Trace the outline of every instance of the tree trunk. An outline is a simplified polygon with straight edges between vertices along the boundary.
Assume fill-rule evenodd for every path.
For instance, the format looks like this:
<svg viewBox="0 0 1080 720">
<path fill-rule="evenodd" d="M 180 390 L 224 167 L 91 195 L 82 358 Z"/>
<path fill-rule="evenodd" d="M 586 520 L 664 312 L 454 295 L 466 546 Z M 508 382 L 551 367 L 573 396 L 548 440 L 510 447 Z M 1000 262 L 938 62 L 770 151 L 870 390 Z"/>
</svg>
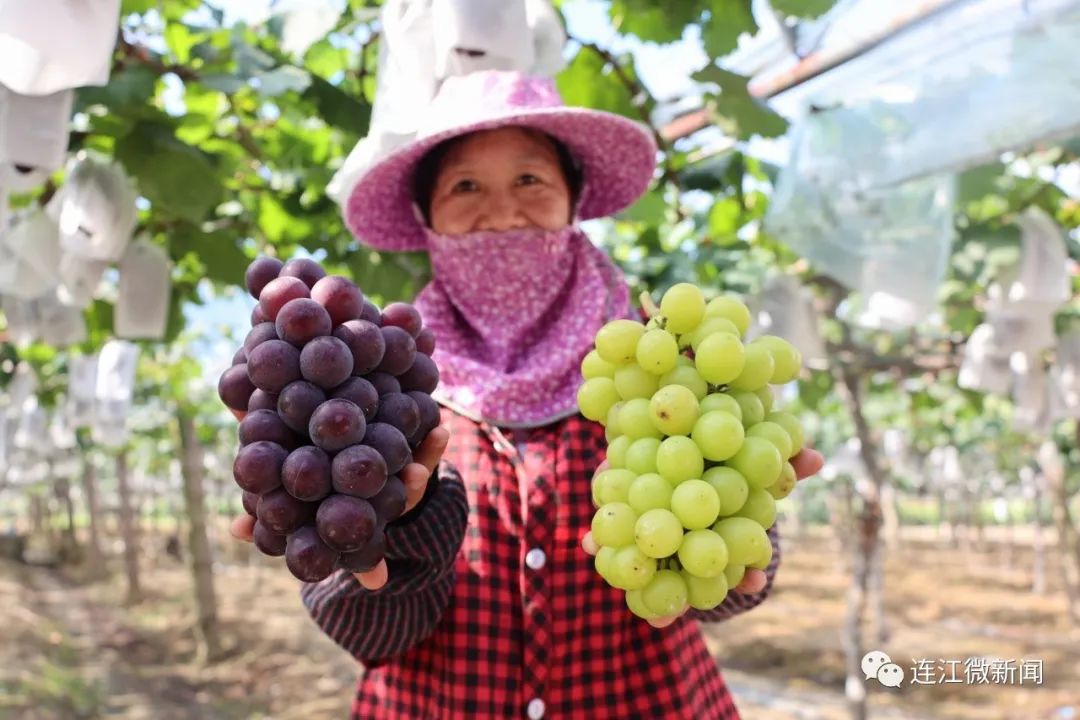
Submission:
<svg viewBox="0 0 1080 720">
<path fill-rule="evenodd" d="M 181 411 L 178 415 L 182 461 L 183 492 L 188 520 L 188 555 L 192 576 L 197 614 L 196 635 L 198 641 L 200 660 L 204 662 L 216 660 L 221 654 L 221 646 L 217 623 L 211 552 L 207 533 L 206 510 L 204 498 L 204 474 L 203 451 L 197 437 L 194 421 L 188 413 Z"/>
<path fill-rule="evenodd" d="M 89 529 L 89 541 L 86 562 L 88 567 L 98 572 L 103 569 L 104 556 L 102 549 L 100 535 L 101 529 L 99 525 L 100 521 L 97 494 L 95 472 L 92 458 L 88 455 L 83 457 L 83 474 L 82 479 L 87 508 Z"/>
<path fill-rule="evenodd" d="M 1033 501 L 1033 548 L 1034 556 L 1032 570 L 1032 592 L 1039 595 L 1045 594 L 1047 589 L 1046 580 L 1046 558 L 1043 515 L 1042 510 L 1043 498 L 1042 477 L 1029 469 L 1025 467 L 1021 475 L 1025 482 L 1030 484 Z"/>
<path fill-rule="evenodd" d="M 900 543 L 900 525 L 899 512 L 897 506 L 897 495 L 893 483 L 887 479 L 883 479 L 881 490 L 881 502 L 883 514 L 883 530 L 887 548 L 891 551 L 897 550 Z"/>
<path fill-rule="evenodd" d="M 141 598 L 141 590 L 139 578 L 136 519 L 135 517 L 128 477 L 128 468 L 126 454 L 126 450 L 121 450 L 116 457 L 116 471 L 120 505 L 120 528 L 124 546 L 124 560 L 126 577 L 128 586 L 127 599 L 129 603 L 138 602 Z"/>
<path fill-rule="evenodd" d="M 1074 624 L 1080 624 L 1080 558 L 1076 550 L 1078 541 L 1076 528 L 1073 524 L 1068 505 L 1069 499 L 1065 481 L 1065 466 L 1056 447 L 1050 448 L 1048 440 L 1040 451 L 1040 461 L 1045 453 L 1052 453 L 1057 456 L 1057 461 L 1040 463 L 1047 482 L 1047 489 L 1057 536 L 1061 563 L 1062 578 L 1068 604 L 1070 618 Z"/>
</svg>

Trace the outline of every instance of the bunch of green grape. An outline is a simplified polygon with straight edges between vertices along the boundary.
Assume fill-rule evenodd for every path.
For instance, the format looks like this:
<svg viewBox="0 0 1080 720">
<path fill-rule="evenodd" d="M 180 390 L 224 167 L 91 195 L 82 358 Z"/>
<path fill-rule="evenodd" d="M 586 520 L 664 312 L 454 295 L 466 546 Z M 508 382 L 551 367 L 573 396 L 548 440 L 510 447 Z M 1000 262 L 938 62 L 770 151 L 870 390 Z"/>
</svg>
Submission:
<svg viewBox="0 0 1080 720">
<path fill-rule="evenodd" d="M 747 567 L 764 569 L 771 560 L 772 546 L 766 532 L 776 519 L 776 501 L 792 493 L 797 477 L 789 460 L 802 449 L 804 437 L 796 417 L 775 408 L 770 384 L 785 384 L 799 375 L 801 354 L 784 339 L 768 335 L 743 343 L 750 320 L 749 310 L 740 300 L 723 295 L 707 302 L 700 288 L 686 282 L 668 289 L 647 325 L 630 320 L 613 320 L 598 331 L 594 347 L 582 361 L 583 383 L 577 395 L 581 413 L 606 427 L 608 467 L 593 478 L 592 497 L 597 509 L 590 528 L 597 547 L 596 569 L 610 585 L 625 590 L 627 604 L 633 613 L 646 619 L 678 615 L 688 606 L 705 611 L 718 606 L 741 579 Z"/>
</svg>

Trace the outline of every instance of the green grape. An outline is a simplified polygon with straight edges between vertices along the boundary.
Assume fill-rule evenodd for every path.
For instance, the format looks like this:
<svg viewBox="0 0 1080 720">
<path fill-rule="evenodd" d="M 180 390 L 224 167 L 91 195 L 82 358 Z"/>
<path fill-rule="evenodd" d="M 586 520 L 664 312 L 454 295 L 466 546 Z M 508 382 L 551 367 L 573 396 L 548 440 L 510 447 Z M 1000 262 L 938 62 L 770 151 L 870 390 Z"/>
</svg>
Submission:
<svg viewBox="0 0 1080 720">
<path fill-rule="evenodd" d="M 601 506 L 595 513 L 591 523 L 591 530 L 593 538 L 598 545 L 603 546 L 622 547 L 633 543 L 637 516 L 629 505 L 622 503 L 609 503 Z"/>
<path fill-rule="evenodd" d="M 695 529 L 685 534 L 678 551 L 678 558 L 683 569 L 693 575 L 704 578 L 722 576 L 724 570 L 728 563 L 728 551 L 724 540 L 716 533 L 709 529 Z"/>
<path fill-rule="evenodd" d="M 665 322 L 663 317 L 659 315 L 649 318 L 645 325 L 646 331 L 656 329 L 663 329 Z"/>
<path fill-rule="evenodd" d="M 733 589 L 740 583 L 745 573 L 745 565 L 731 564 L 730 561 L 723 573 L 729 587 Z"/>
<path fill-rule="evenodd" d="M 723 602 L 729 590 L 727 580 L 723 573 L 715 577 L 709 578 L 698 577 L 689 573 L 684 570 L 681 574 L 687 585 L 688 591 L 687 595 L 688 603 L 691 607 L 700 610 L 712 610 Z"/>
<path fill-rule="evenodd" d="M 775 483 L 766 489 L 774 499 L 779 500 L 786 498 L 795 489 L 797 481 L 797 476 L 791 462 L 785 463 L 779 478 Z"/>
<path fill-rule="evenodd" d="M 602 377 L 613 378 L 615 370 L 617 366 L 601 358 L 598 352 L 594 349 L 589 352 L 582 361 L 581 371 L 584 379 L 587 380 L 598 377 Z"/>
<path fill-rule="evenodd" d="M 597 377 L 584 382 L 578 390 L 577 399 L 581 413 L 590 420 L 598 422 L 606 422 L 607 415 L 611 407 L 620 399 L 613 380 L 605 377 Z"/>
<path fill-rule="evenodd" d="M 678 572 L 665 569 L 657 572 L 655 576 L 641 592 L 641 598 L 644 605 L 648 610 L 661 617 L 667 617 L 677 615 L 686 607 L 688 590 L 686 583 Z"/>
<path fill-rule="evenodd" d="M 754 393 L 745 391 L 738 391 L 737 390 L 729 393 L 732 398 L 736 400 L 741 409 L 741 419 L 744 427 L 748 427 L 758 423 L 765 419 L 765 413 L 761 401 Z"/>
<path fill-rule="evenodd" d="M 749 567 L 761 570 L 765 570 L 771 561 L 773 556 L 773 548 L 770 542 L 766 547 L 762 555 L 754 562 L 748 565 Z"/>
<path fill-rule="evenodd" d="M 664 478 L 654 472 L 638 476 L 631 485 L 628 494 L 628 503 L 639 516 L 652 509 L 670 509 L 673 488 Z"/>
<path fill-rule="evenodd" d="M 638 517 L 634 529 L 634 540 L 643 553 L 653 558 L 664 558 L 676 553 L 683 537 L 683 526 L 675 515 L 669 510 L 659 508 L 647 511 Z"/>
<path fill-rule="evenodd" d="M 626 452 L 633 440 L 629 437 L 625 435 L 621 435 L 608 443 L 606 457 L 609 468 L 625 468 L 625 456 Z"/>
<path fill-rule="evenodd" d="M 678 334 L 685 333 L 693 329 L 698 325 L 705 313 L 705 299 L 700 289 L 689 283 L 680 283 L 669 288 L 661 299 L 660 310 L 667 320 L 666 326 L 669 331 Z"/>
<path fill-rule="evenodd" d="M 784 384 L 795 379 L 801 371 L 802 361 L 801 353 L 790 343 L 782 338 L 772 335 L 765 335 L 754 341 L 763 344 L 768 348 L 774 359 L 774 371 L 769 383 L 776 384 Z"/>
<path fill-rule="evenodd" d="M 625 593 L 627 607 L 631 610 L 632 613 L 638 617 L 646 620 L 659 618 L 659 616 L 651 611 L 645 606 L 641 596 L 641 590 L 630 590 Z"/>
<path fill-rule="evenodd" d="M 720 518 L 733 515 L 744 505 L 749 494 L 749 487 L 742 475 L 732 468 L 725 466 L 715 466 L 705 471 L 702 479 L 712 486 L 718 497 L 720 504 L 718 512 Z"/>
<path fill-rule="evenodd" d="M 613 556 L 610 565 L 610 573 L 617 587 L 626 590 L 639 590 L 647 585 L 653 578 L 657 571 L 657 561 L 645 555 L 636 545 L 630 545 L 619 548 Z"/>
<path fill-rule="evenodd" d="M 701 400 L 699 404 L 700 408 L 700 413 L 703 414 L 714 411 L 722 411 L 727 412 L 733 415 L 742 423 L 742 409 L 738 402 L 730 395 L 725 393 L 711 393 Z"/>
<path fill-rule="evenodd" d="M 690 479 L 681 483 L 674 488 L 670 500 L 671 510 L 686 529 L 697 530 L 709 527 L 718 519 L 720 503 L 716 492 L 710 484 L 700 479 Z"/>
<path fill-rule="evenodd" d="M 779 411 L 770 412 L 766 419 L 781 426 L 788 434 L 792 442 L 792 457 L 804 448 L 804 436 L 801 425 L 796 417 L 790 413 Z"/>
<path fill-rule="evenodd" d="M 610 546 L 601 546 L 594 558 L 595 569 L 610 585 L 611 567 L 611 563 L 617 549 Z"/>
<path fill-rule="evenodd" d="M 617 319 L 607 323 L 598 331 L 595 340 L 596 350 L 602 359 L 614 365 L 622 365 L 632 360 L 635 355 L 637 342 L 645 331 L 644 325 L 628 319 Z"/>
<path fill-rule="evenodd" d="M 708 394 L 708 384 L 696 369 L 690 359 L 686 358 L 689 365 L 680 363 L 671 371 L 662 376 L 659 383 L 661 388 L 673 385 L 680 385 L 691 390 L 696 399 L 700 400 Z"/>
<path fill-rule="evenodd" d="M 636 478 L 636 474 L 627 469 L 617 469 L 609 467 L 593 477 L 593 492 L 594 498 L 601 507 L 610 503 L 626 503 L 630 486 Z"/>
<path fill-rule="evenodd" d="M 736 379 L 744 369 L 745 364 L 744 347 L 739 339 L 728 333 L 718 333 L 707 336 L 700 344 L 695 357 L 695 367 L 704 379 L 714 385 L 726 385 Z"/>
<path fill-rule="evenodd" d="M 714 531 L 722 537 L 728 549 L 729 562 L 738 565 L 750 565 L 764 555 L 766 546 L 770 546 L 770 541 L 764 528 L 752 520 L 742 517 L 735 516 L 719 520 L 713 527 Z"/>
<path fill-rule="evenodd" d="M 774 396 L 772 390 L 766 386 L 754 392 L 754 393 L 762 403 L 764 413 L 767 414 L 772 410 L 774 403 Z"/>
<path fill-rule="evenodd" d="M 734 297 L 726 296 L 721 296 L 707 302 L 704 317 L 720 317 L 730 320 L 737 328 L 740 336 L 745 335 L 751 322 L 751 315 L 746 305 Z"/>
<path fill-rule="evenodd" d="M 693 359 L 685 355 L 680 354 L 677 359 L 676 367 L 683 366 L 693 368 L 695 367 Z"/>
<path fill-rule="evenodd" d="M 739 390 L 756 391 L 766 387 L 773 373 L 774 367 L 774 362 L 768 348 L 754 342 L 744 345 L 744 366 L 740 375 L 729 383 L 732 389 Z"/>
<path fill-rule="evenodd" d="M 713 461 L 723 461 L 732 457 L 742 445 L 744 440 L 744 429 L 739 420 L 732 414 L 722 411 L 714 411 L 703 414 L 694 426 L 690 436 L 699 449 L 704 458 Z"/>
<path fill-rule="evenodd" d="M 773 484 L 779 477 L 784 461 L 775 445 L 766 439 L 754 437 L 747 437 L 739 451 L 727 461 L 727 465 L 738 471 L 746 480 L 751 489 L 763 489 Z"/>
<path fill-rule="evenodd" d="M 613 442 L 620 434 L 616 432 L 609 426 L 605 426 L 604 429 L 605 441 L 609 443 Z M 610 411 L 609 414 L 610 417 Z"/>
<path fill-rule="evenodd" d="M 756 522 L 764 528 L 769 529 L 776 521 L 776 502 L 772 495 L 765 490 L 755 489 L 750 491 L 746 502 L 735 515 L 748 518 Z"/>
<path fill-rule="evenodd" d="M 659 388 L 652 397 L 650 401 L 650 416 L 655 427 L 667 436 L 687 435 L 691 432 L 698 417 L 698 401 L 693 391 L 682 385 L 672 384 Z"/>
<path fill-rule="evenodd" d="M 656 454 L 661 443 L 660 439 L 651 437 L 634 440 L 626 451 L 625 462 L 626 468 L 637 475 L 641 475 L 656 472 Z"/>
<path fill-rule="evenodd" d="M 621 401 L 611 406 L 607 414 L 605 425 L 606 430 L 612 433 L 612 438 L 622 435 L 623 433 L 618 424 L 618 412 L 625 403 Z"/>
<path fill-rule="evenodd" d="M 741 339 L 740 334 L 737 328 L 733 323 L 726 319 L 718 317 L 706 318 L 690 335 L 689 345 L 696 353 L 701 342 L 710 335 L 721 332 L 731 334 L 737 339 Z"/>
<path fill-rule="evenodd" d="M 649 399 L 659 387 L 659 377 L 645 370 L 635 363 L 627 363 L 616 370 L 614 377 L 615 386 L 620 396 L 624 400 L 639 398 Z"/>
<path fill-rule="evenodd" d="M 662 434 L 660 430 L 656 428 L 651 419 L 650 402 L 644 398 L 635 398 L 625 402 L 619 413 L 620 428 L 624 434 L 632 439 L 637 439 L 645 437 L 654 437 L 659 438 Z"/>
<path fill-rule="evenodd" d="M 669 331 L 658 329 L 652 329 L 646 331 L 638 342 L 636 349 L 636 359 L 638 364 L 648 372 L 657 375 L 662 375 L 670 371 L 676 366 L 679 353 L 678 343 L 673 335 Z"/>
<path fill-rule="evenodd" d="M 663 440 L 657 452 L 656 462 L 657 472 L 669 482 L 675 485 L 689 479 L 702 477 L 704 469 L 704 458 L 694 441 L 685 436 L 674 436 Z"/>
<path fill-rule="evenodd" d="M 778 450 L 783 460 L 788 460 L 792 455 L 793 446 L 790 435 L 779 424 L 769 421 L 764 421 L 749 427 L 745 433 L 747 437 L 759 437 L 767 440 L 773 444 Z"/>
</svg>

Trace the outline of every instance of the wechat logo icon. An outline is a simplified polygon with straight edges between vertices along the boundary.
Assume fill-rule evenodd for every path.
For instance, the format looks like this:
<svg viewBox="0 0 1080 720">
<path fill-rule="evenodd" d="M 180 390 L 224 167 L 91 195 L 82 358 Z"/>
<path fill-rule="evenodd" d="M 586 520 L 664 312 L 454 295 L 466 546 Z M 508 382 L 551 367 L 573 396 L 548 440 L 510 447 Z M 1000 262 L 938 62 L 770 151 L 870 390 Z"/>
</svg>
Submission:
<svg viewBox="0 0 1080 720">
<path fill-rule="evenodd" d="M 892 662 L 890 657 L 882 651 L 872 651 L 865 654 L 861 662 L 861 668 L 867 680 L 873 678 L 886 687 L 899 688 L 904 679 L 904 669 Z"/>
</svg>

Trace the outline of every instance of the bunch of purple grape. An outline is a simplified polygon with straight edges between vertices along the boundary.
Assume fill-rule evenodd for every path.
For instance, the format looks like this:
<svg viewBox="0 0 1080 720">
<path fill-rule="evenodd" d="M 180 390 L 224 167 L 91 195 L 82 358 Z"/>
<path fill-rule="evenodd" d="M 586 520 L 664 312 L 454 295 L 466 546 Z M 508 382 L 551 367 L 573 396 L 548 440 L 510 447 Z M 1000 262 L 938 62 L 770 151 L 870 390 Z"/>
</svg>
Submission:
<svg viewBox="0 0 1080 720">
<path fill-rule="evenodd" d="M 338 568 L 356 572 L 372 569 L 383 557 L 385 549 L 384 525 L 403 514 L 407 490 L 397 474 L 412 460 L 412 452 L 440 422 L 439 407 L 431 397 L 440 377 L 431 356 L 436 340 L 412 305 L 394 302 L 379 310 L 350 280 L 330 275 L 314 260 L 259 257 L 246 269 L 246 287 L 258 301 L 251 318 L 252 328 L 218 383 L 219 396 L 228 408 L 244 414 L 239 426 L 239 448 L 233 470 L 246 512 L 255 517 L 253 541 L 262 553 L 284 557 L 289 570 L 302 581 L 318 582 Z"/>
</svg>

